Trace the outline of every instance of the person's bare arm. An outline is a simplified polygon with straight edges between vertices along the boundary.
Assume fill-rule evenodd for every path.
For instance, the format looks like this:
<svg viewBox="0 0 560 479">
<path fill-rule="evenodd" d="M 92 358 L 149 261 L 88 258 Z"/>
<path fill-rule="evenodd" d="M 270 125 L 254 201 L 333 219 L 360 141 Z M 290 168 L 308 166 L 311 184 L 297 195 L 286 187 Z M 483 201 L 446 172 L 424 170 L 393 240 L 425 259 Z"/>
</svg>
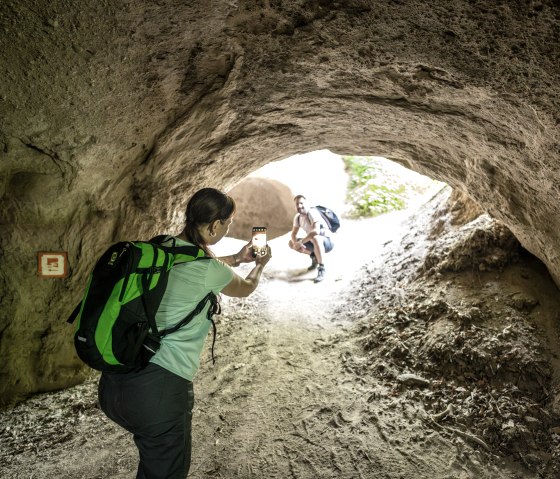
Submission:
<svg viewBox="0 0 560 479">
<path fill-rule="evenodd" d="M 231 297 L 247 297 L 255 290 L 258 285 L 263 268 L 263 265 L 257 264 L 245 278 L 243 278 L 235 273 L 229 284 L 223 288 L 222 293 Z"/>
<path fill-rule="evenodd" d="M 237 267 L 242 263 L 246 263 L 251 262 L 255 259 L 252 258 L 251 249 L 251 243 L 247 243 L 240 251 L 234 254 L 226 256 L 221 257 L 217 258 L 229 266 Z"/>
<path fill-rule="evenodd" d="M 304 252 L 306 248 L 304 247 L 302 239 L 298 240 L 297 237 L 297 232 L 298 234 L 300 228 L 298 226 L 294 226 L 291 233 L 291 239 L 289 243 L 289 246 L 293 249 L 299 252 Z"/>
<path fill-rule="evenodd" d="M 258 256 L 255 259 L 256 265 L 245 278 L 243 278 L 235 273 L 234 274 L 232 280 L 222 289 L 222 293 L 231 297 L 247 297 L 255 290 L 259 283 L 261 275 L 265 265 L 267 264 L 271 257 L 271 251 L 268 245 L 266 254 L 263 256 Z"/>
<path fill-rule="evenodd" d="M 240 263 L 237 252 L 236 254 L 226 256 L 222 256 L 217 258 L 218 259 L 227 265 L 233 267 L 239 266 Z"/>
<path fill-rule="evenodd" d="M 315 236 L 319 234 L 319 230 L 320 226 L 319 227 L 319 222 L 314 222 L 313 227 L 313 228 L 305 237 L 300 240 L 302 244 L 312 240 L 311 239 Z"/>
<path fill-rule="evenodd" d="M 293 226 L 291 233 L 291 239 L 294 244 L 297 240 L 297 234 L 299 230 L 299 226 Z"/>
</svg>

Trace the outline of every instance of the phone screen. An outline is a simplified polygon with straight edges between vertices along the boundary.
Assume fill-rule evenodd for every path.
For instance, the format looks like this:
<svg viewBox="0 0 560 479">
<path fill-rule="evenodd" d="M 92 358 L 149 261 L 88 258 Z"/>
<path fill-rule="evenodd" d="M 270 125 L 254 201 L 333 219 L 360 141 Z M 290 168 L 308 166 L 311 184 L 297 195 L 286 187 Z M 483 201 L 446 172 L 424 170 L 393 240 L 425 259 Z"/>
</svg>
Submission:
<svg viewBox="0 0 560 479">
<path fill-rule="evenodd" d="M 262 256 L 266 254 L 267 238 L 267 227 L 252 227 L 252 241 L 253 257 L 256 257 L 258 255 Z"/>
</svg>

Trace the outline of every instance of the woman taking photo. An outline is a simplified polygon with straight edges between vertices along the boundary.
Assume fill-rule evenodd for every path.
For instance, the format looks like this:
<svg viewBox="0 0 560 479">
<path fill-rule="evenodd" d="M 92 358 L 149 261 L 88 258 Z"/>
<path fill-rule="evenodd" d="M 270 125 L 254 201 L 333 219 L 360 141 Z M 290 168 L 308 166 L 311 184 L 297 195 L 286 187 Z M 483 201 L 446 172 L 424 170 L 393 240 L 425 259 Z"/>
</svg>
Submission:
<svg viewBox="0 0 560 479">
<path fill-rule="evenodd" d="M 130 432 L 138 449 L 140 458 L 136 479 L 185 479 L 189 471 L 191 455 L 191 421 L 194 402 L 193 379 L 199 367 L 201 353 L 211 325 L 209 310 L 213 305 L 208 301 L 204 308 L 185 326 L 162 338 L 161 346 L 144 370 L 128 373 L 102 373 L 99 385 L 99 399 L 101 408 L 109 418 Z M 264 267 L 271 257 L 270 247 L 264 256 L 252 257 L 250 245 L 246 245 L 236 254 L 216 259 L 209 248 L 219 242 L 227 233 L 235 212 L 235 203 L 231 197 L 213 188 L 204 188 L 194 194 L 187 204 L 185 228 L 180 235 L 166 239 L 164 246 L 185 246 L 194 245 L 202 249 L 210 259 L 174 265 L 170 273 L 167 287 L 156 316 L 156 322 L 159 330 L 173 326 L 194 310 L 201 300 L 211 293 L 237 297 L 246 297 L 256 289 Z M 230 267 L 255 260 L 255 266 L 245 278 L 236 274 Z"/>
</svg>

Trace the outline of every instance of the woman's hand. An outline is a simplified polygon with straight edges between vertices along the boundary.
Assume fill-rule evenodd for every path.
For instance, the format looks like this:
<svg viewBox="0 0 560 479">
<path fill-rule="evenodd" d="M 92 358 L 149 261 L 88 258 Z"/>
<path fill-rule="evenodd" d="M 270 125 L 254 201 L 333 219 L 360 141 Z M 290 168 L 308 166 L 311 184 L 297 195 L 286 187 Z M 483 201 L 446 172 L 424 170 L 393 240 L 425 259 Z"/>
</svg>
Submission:
<svg viewBox="0 0 560 479">
<path fill-rule="evenodd" d="M 297 251 L 301 253 L 303 253 L 306 251 L 306 247 L 304 244 L 304 243 L 303 239 L 298 239 L 297 244 Z"/>
<path fill-rule="evenodd" d="M 264 267 L 272 257 L 271 250 L 270 246 L 268 244 L 266 247 L 266 253 L 263 255 L 258 255 L 255 259 L 256 266 L 257 265 L 261 265 Z"/>
<path fill-rule="evenodd" d="M 239 263 L 247 263 L 251 262 L 255 260 L 252 255 L 252 250 L 251 243 L 248 243 L 242 247 L 236 255 L 237 259 L 238 259 Z"/>
</svg>

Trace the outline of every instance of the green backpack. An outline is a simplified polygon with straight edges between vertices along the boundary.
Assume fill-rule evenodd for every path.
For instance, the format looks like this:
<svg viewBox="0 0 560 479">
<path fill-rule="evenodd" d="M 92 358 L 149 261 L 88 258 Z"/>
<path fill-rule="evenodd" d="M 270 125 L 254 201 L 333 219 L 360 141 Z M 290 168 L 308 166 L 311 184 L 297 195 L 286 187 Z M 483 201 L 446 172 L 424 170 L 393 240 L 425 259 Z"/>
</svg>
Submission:
<svg viewBox="0 0 560 479">
<path fill-rule="evenodd" d="M 216 296 L 211 292 L 201 300 L 193 311 L 173 327 L 158 332 L 155 316 L 167 285 L 170 270 L 176 264 L 209 259 L 202 250 L 194 246 L 175 246 L 174 238 L 171 247 L 161 245 L 172 237 L 159 236 L 149 241 L 138 241 L 120 242 L 113 245 L 101 256 L 90 275 L 83 298 L 66 322 L 72 323 L 77 319 L 74 337 L 74 345 L 81 360 L 96 370 L 111 372 L 126 372 L 143 369 L 159 348 L 162 337 L 172 333 L 185 325 L 204 308 L 207 302 L 211 302 L 207 317 L 215 328 L 212 315 L 219 312 Z"/>
</svg>

